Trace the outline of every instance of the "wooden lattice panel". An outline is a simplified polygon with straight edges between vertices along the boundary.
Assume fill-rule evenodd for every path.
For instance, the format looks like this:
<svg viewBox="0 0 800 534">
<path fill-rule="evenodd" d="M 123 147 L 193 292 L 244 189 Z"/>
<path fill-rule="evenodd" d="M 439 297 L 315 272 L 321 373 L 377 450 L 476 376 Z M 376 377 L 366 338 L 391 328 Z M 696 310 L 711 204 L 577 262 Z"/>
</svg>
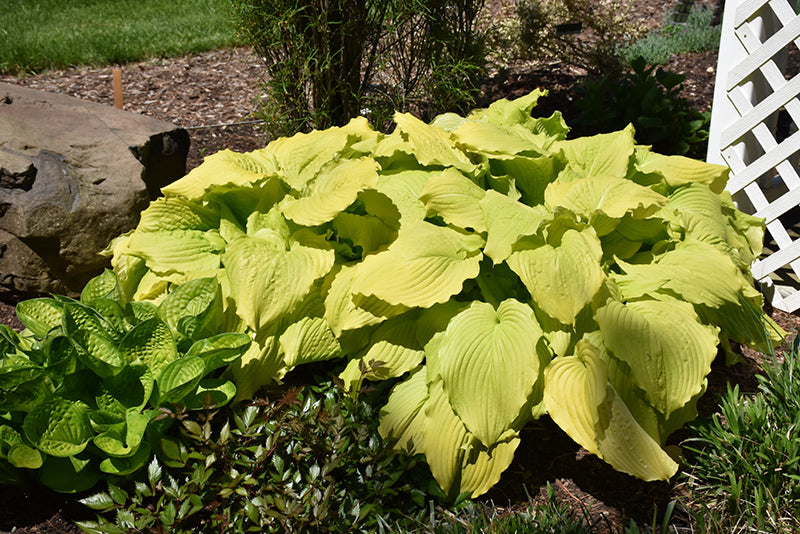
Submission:
<svg viewBox="0 0 800 534">
<path fill-rule="evenodd" d="M 731 177 L 727 187 L 743 211 L 765 218 L 767 225 L 767 251 L 752 267 L 753 275 L 766 285 L 774 307 L 791 312 L 800 308 L 800 237 L 794 228 L 800 226 L 800 178 L 797 167 L 800 150 L 800 100 L 800 75 L 786 72 L 786 55 L 791 47 L 800 47 L 800 19 L 794 6 L 786 0 L 728 0 L 725 7 L 719 61 L 712 114 L 708 161 L 726 165 L 731 168 Z"/>
</svg>

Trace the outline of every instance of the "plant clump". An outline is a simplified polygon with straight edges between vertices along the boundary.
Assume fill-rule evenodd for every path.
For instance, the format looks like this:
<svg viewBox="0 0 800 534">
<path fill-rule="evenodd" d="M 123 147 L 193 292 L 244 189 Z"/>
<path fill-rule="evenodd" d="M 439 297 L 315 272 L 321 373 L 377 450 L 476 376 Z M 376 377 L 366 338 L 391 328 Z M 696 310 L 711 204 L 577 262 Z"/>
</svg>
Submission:
<svg viewBox="0 0 800 534">
<path fill-rule="evenodd" d="M 173 185 L 143 213 L 139 228 L 114 242 L 112 264 L 122 287 L 134 301 L 165 301 L 176 287 L 198 278 L 216 278 L 225 304 L 220 320 L 253 339 L 246 353 L 229 367 L 240 400 L 305 363 L 342 359 L 344 383 L 356 396 L 365 381 L 393 381 L 393 390 L 380 412 L 380 432 L 401 452 L 424 455 L 435 479 L 448 494 L 481 495 L 494 485 L 512 461 L 522 426 L 546 413 L 578 443 L 617 469 L 646 480 L 669 479 L 678 470 L 676 460 L 664 446 L 668 435 L 696 416 L 695 403 L 706 390 L 706 378 L 719 345 L 734 359 L 729 340 L 768 352 L 783 334 L 762 311 L 762 295 L 754 288 L 749 266 L 761 250 L 765 223 L 737 210 L 725 188 L 727 169 L 682 157 L 661 155 L 635 143 L 633 128 L 569 141 L 561 115 L 536 119 L 530 113 L 542 91 L 512 101 L 502 100 L 466 116 L 445 113 L 427 124 L 408 114 L 396 113 L 393 134 L 376 133 L 363 118 L 346 125 L 280 139 L 250 154 L 221 151 Z"/>
</svg>

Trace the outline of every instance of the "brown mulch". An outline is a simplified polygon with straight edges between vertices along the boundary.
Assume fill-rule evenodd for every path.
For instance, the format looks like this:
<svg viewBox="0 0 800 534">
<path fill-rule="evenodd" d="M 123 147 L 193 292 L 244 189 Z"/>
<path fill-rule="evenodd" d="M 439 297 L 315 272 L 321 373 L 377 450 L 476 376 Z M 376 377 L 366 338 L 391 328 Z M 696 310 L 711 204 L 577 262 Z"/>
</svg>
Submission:
<svg viewBox="0 0 800 534">
<path fill-rule="evenodd" d="M 198 166 L 204 156 L 225 148 L 243 152 L 263 147 L 268 140 L 257 115 L 263 71 L 260 59 L 248 47 L 204 53 L 187 57 L 154 60 L 122 66 L 125 110 L 145 114 L 187 128 L 192 139 L 187 168 Z M 526 427 L 515 461 L 498 486 L 488 495 L 498 512 L 512 511 L 527 499 L 523 487 L 540 502 L 545 500 L 545 483 L 551 483 L 560 501 L 588 511 L 597 530 L 618 530 L 632 518 L 640 524 L 650 524 L 654 506 L 662 514 L 668 503 L 680 496 L 680 489 L 668 483 L 646 483 L 617 472 L 576 445 L 546 417 Z M 73 498 L 0 486 L 0 532 L 16 527 L 16 533 L 80 532 L 67 520 L 92 516 L 85 508 L 75 505 Z M 487 82 L 487 99 L 519 96 L 538 86 L 548 89 L 551 95 L 541 100 L 539 114 L 548 115 L 555 108 L 564 112 L 568 124 L 574 87 L 582 75 L 557 62 L 544 62 L 501 75 Z M 113 106 L 112 68 L 104 67 L 65 70 L 21 78 L 0 75 L 0 81 L 65 94 Z M 711 108 L 717 53 L 673 57 L 665 68 L 686 76 L 682 96 L 701 112 Z M 744 391 L 753 391 L 761 360 L 758 355 L 744 349 L 745 363 L 728 368 L 716 363 L 709 378 L 709 393 L 703 409 L 714 410 L 714 393 L 723 391 L 727 381 L 737 382 Z M 677 1 L 640 0 L 636 5 L 635 16 L 660 22 Z M 772 309 L 771 317 L 788 332 L 796 332 L 800 325 L 798 316 Z M 13 314 L 13 306 L 0 302 L 0 322 L 20 329 L 21 325 Z M 690 520 L 678 511 L 672 516 L 676 528 L 689 527 Z"/>
</svg>

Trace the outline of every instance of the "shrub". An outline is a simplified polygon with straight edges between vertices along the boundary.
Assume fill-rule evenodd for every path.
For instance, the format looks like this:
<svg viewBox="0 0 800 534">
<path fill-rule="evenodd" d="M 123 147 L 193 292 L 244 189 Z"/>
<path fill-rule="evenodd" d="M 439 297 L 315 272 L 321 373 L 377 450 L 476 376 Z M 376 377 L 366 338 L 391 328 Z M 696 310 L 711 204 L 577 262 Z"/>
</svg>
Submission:
<svg viewBox="0 0 800 534">
<path fill-rule="evenodd" d="M 433 497 L 420 489 L 429 475 L 415 476 L 414 461 L 403 461 L 391 454 L 377 431 L 377 418 L 370 401 L 378 392 L 366 392 L 357 399 L 346 394 L 341 387 L 328 381 L 316 386 L 272 388 L 266 397 L 231 410 L 197 413 L 182 420 L 181 439 L 164 442 L 161 462 L 153 458 L 145 475 L 123 486 L 111 484 L 107 490 L 83 499 L 84 504 L 105 513 L 96 520 L 79 523 L 85 531 L 110 533 L 135 531 L 179 532 L 372 532 L 380 528 L 387 532 L 406 531 L 421 524 Z"/>
<path fill-rule="evenodd" d="M 161 299 L 171 285 L 213 273 L 221 283 L 227 316 L 252 337 L 254 343 L 231 370 L 241 398 L 248 398 L 259 388 L 301 364 L 347 357 L 341 377 L 355 393 L 364 380 L 399 380 L 381 411 L 381 435 L 394 440 L 396 450 L 424 454 L 436 480 L 449 495 L 485 493 L 511 462 L 524 424 L 545 412 L 577 442 L 618 469 L 647 480 L 671 478 L 678 466 L 662 447 L 668 435 L 693 417 L 720 340 L 724 349 L 730 339 L 767 351 L 783 332 L 763 330 L 762 296 L 755 290 L 748 267 L 761 250 L 765 223 L 738 211 L 724 188 L 728 169 L 677 156 L 662 156 L 634 143 L 634 129 L 566 141 L 567 128 L 558 112 L 545 120 L 529 115 L 541 91 L 513 101 L 502 100 L 464 117 L 448 113 L 427 124 L 406 113 L 395 114 L 396 130 L 387 135 L 376 132 L 361 118 L 347 125 L 273 141 L 264 149 L 245 154 L 222 151 L 172 185 L 144 212 L 138 229 L 114 243 L 114 268 L 136 299 Z"/>
<path fill-rule="evenodd" d="M 575 107 L 580 111 L 575 121 L 576 130 L 579 134 L 609 132 L 634 124 L 638 141 L 652 146 L 654 150 L 664 154 L 681 155 L 704 159 L 707 148 L 710 120 L 710 112 L 701 113 L 694 109 L 680 95 L 684 76 L 653 66 L 648 66 L 640 56 L 631 63 L 631 71 L 618 75 L 607 75 L 598 80 L 588 80 L 576 88 Z"/>
<path fill-rule="evenodd" d="M 511 43 L 517 42 L 523 57 L 540 58 L 544 56 L 557 58 L 565 63 L 585 69 L 591 74 L 600 76 L 621 71 L 624 63 L 619 51 L 622 44 L 634 42 L 643 34 L 643 28 L 628 16 L 632 2 L 628 0 L 603 0 L 599 4 L 585 0 L 530 0 L 517 4 L 517 19 L 505 32 L 511 35 Z M 585 33 L 579 36 L 573 31 L 564 31 L 563 25 L 575 26 Z"/>
<path fill-rule="evenodd" d="M 37 471 L 43 484 L 62 492 L 82 491 L 94 485 L 100 477 L 125 476 L 148 464 L 152 446 L 170 423 L 162 417 L 163 410 L 178 405 L 197 410 L 228 403 L 237 391 L 231 381 L 217 378 L 214 372 L 240 357 L 250 344 L 250 338 L 242 334 L 220 332 L 221 295 L 215 279 L 198 278 L 173 291 L 159 306 L 144 302 L 129 302 L 123 297 L 115 274 L 108 271 L 89 282 L 78 301 L 64 297 L 34 299 L 18 303 L 17 314 L 27 329 L 19 334 L 0 324 L 0 483 L 24 483 L 31 469 Z"/>
<path fill-rule="evenodd" d="M 333 126 L 342 126 L 359 114 L 368 113 L 381 123 L 393 109 L 407 110 L 412 107 L 425 112 L 441 112 L 468 106 L 473 102 L 484 67 L 482 38 L 474 26 L 474 21 L 484 2 L 480 0 L 405 0 L 397 2 L 340 0 L 324 3 L 305 0 L 233 0 L 243 32 L 266 62 L 267 71 L 265 115 L 275 133 L 289 133 Z"/>
</svg>

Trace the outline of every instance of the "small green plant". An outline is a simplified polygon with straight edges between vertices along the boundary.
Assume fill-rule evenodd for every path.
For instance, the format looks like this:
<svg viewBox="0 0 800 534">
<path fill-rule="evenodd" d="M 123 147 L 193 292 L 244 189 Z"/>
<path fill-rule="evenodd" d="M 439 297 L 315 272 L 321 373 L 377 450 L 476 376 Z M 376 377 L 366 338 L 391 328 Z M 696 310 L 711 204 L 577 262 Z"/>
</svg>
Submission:
<svg viewBox="0 0 800 534">
<path fill-rule="evenodd" d="M 152 459 L 146 474 L 125 485 L 109 484 L 108 489 L 82 500 L 84 504 L 103 513 L 97 520 L 78 523 L 87 532 L 122 533 L 132 531 L 181 532 L 408 532 L 422 526 L 435 499 L 425 488 L 442 496 L 423 464 L 392 455 L 379 434 L 373 408 L 375 391 L 363 391 L 358 400 L 347 394 L 341 385 L 328 381 L 315 386 L 271 388 L 266 399 L 258 399 L 231 410 L 198 412 L 182 420 L 180 439 L 163 439 L 160 460 Z"/>
<path fill-rule="evenodd" d="M 655 151 L 666 154 L 684 155 L 701 159 L 705 157 L 710 121 L 710 112 L 701 113 L 694 109 L 680 95 L 681 85 L 686 77 L 654 66 L 648 66 L 643 58 L 639 57 L 631 62 L 631 71 L 618 75 L 607 75 L 598 80 L 590 79 L 576 89 L 577 97 L 575 104 L 579 112 L 573 125 L 578 136 L 613 131 L 630 124 L 635 127 L 638 141 L 652 146 Z"/>
<path fill-rule="evenodd" d="M 706 6 L 698 6 L 692 8 L 685 23 L 676 23 L 668 21 L 660 28 L 651 32 L 639 40 L 621 49 L 621 56 L 629 63 L 642 56 L 649 65 L 662 65 L 668 62 L 672 55 L 687 53 L 700 53 L 719 49 L 721 25 L 710 26 L 713 11 Z"/>
<path fill-rule="evenodd" d="M 86 490 L 104 476 L 124 476 L 146 465 L 153 445 L 171 422 L 164 412 L 178 405 L 199 410 L 228 403 L 237 390 L 231 381 L 217 378 L 214 371 L 238 359 L 251 343 L 246 334 L 219 333 L 221 295 L 215 279 L 199 278 L 172 292 L 158 307 L 148 302 L 126 302 L 114 272 L 108 271 L 87 283 L 79 301 L 64 297 L 33 299 L 18 303 L 17 314 L 27 329 L 18 334 L 0 324 L 0 483 L 24 483 L 30 471 L 37 472 L 42 483 L 56 490 L 66 492 Z"/>
<path fill-rule="evenodd" d="M 800 384 L 797 373 L 800 339 L 796 337 L 783 362 L 774 361 L 765 365 L 763 374 L 758 375 L 759 393 L 752 396 L 741 395 L 737 386 L 730 386 L 720 400 L 720 413 L 693 423 L 688 427 L 696 436 L 685 441 L 684 446 L 690 454 L 691 470 L 684 475 L 692 500 L 701 507 L 697 514 L 698 521 L 708 532 L 797 532 L 800 527 L 800 422 Z"/>
<path fill-rule="evenodd" d="M 380 124 L 389 119 L 394 109 L 419 111 L 430 114 L 467 108 L 476 98 L 484 66 L 482 37 L 473 24 L 483 5 L 483 0 L 407 0 L 388 2 L 382 0 L 317 2 L 308 0 L 233 0 L 244 35 L 264 59 L 268 75 L 264 111 L 269 127 L 276 135 L 343 125 L 356 116 L 367 114 Z"/>
</svg>

